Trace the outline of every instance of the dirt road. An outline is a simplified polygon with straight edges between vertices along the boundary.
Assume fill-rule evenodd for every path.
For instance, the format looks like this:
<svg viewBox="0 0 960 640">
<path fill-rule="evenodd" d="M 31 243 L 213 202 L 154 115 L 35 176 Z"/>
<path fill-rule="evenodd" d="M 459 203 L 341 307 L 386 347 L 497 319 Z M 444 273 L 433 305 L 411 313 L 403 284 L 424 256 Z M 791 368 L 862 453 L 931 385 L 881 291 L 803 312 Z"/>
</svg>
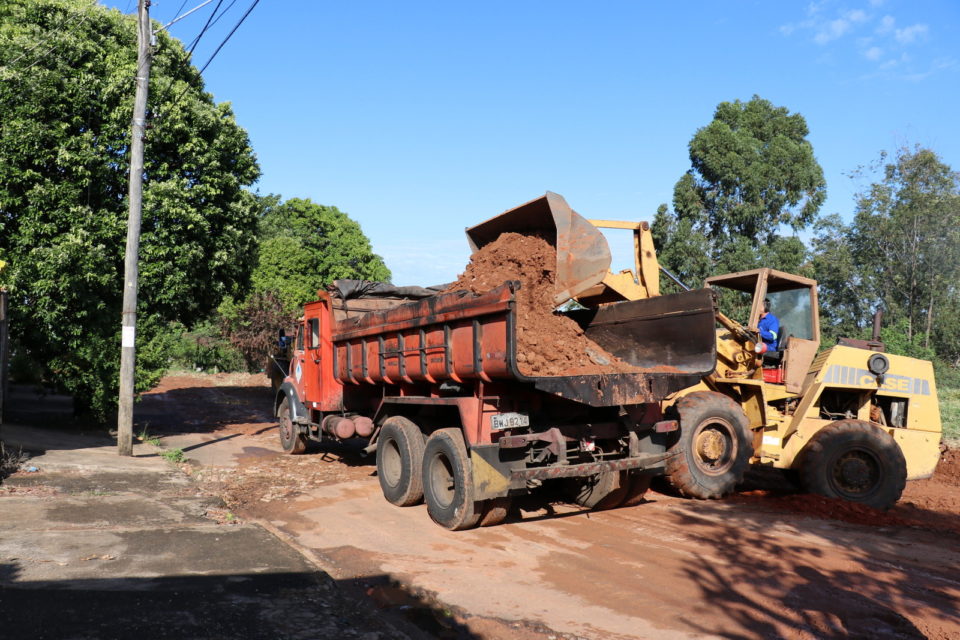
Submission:
<svg viewBox="0 0 960 640">
<path fill-rule="evenodd" d="M 911 483 L 902 501 L 887 514 L 772 488 L 763 477 L 729 500 L 705 502 L 686 500 L 652 491 L 643 505 L 603 512 L 585 512 L 545 496 L 527 500 L 499 527 L 452 533 L 432 524 L 423 506 L 401 509 L 388 504 L 381 496 L 372 459 L 362 458 L 354 447 L 332 446 L 297 457 L 281 456 L 269 411 L 270 393 L 254 377 L 171 377 L 145 398 L 138 415 L 167 446 L 185 444 L 186 457 L 201 457 L 205 448 L 230 446 L 235 468 L 201 471 L 238 513 L 265 521 L 318 560 L 336 577 L 353 579 L 380 608 L 420 612 L 425 601 L 449 616 L 450 624 L 424 628 L 442 637 L 506 638 L 557 635 L 597 638 L 847 638 L 960 638 L 960 454 L 951 449 L 934 479 Z"/>
</svg>

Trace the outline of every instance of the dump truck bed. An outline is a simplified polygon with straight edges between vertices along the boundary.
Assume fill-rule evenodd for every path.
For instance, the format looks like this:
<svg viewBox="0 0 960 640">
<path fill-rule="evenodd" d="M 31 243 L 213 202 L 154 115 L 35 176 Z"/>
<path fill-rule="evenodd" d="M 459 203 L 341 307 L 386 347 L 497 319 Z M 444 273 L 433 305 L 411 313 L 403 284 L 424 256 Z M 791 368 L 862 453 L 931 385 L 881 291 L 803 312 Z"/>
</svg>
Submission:
<svg viewBox="0 0 960 640">
<path fill-rule="evenodd" d="M 517 281 L 509 281 L 489 292 L 478 295 L 463 291 L 445 293 L 337 321 L 332 328 L 333 376 L 344 385 L 462 382 L 480 379 L 487 382 L 511 380 L 529 384 L 541 391 L 592 406 L 610 406 L 656 402 L 674 392 L 695 383 L 702 376 L 713 371 L 716 363 L 713 295 L 708 289 L 652 299 L 612 304 L 588 312 L 571 315 L 595 342 L 627 363 L 639 367 L 639 372 L 541 377 L 523 375 L 517 367 Z"/>
</svg>

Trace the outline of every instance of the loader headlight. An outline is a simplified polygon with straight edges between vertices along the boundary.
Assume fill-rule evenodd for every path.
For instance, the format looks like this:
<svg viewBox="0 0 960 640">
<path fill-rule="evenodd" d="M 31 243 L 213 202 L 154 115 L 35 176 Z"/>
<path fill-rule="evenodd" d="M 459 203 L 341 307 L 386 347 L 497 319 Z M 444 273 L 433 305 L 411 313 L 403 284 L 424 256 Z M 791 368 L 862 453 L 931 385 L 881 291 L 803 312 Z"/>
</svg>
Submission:
<svg viewBox="0 0 960 640">
<path fill-rule="evenodd" d="M 870 356 L 867 363 L 868 370 L 875 375 L 879 376 L 885 374 L 889 369 L 889 360 L 885 355 L 877 353 Z"/>
</svg>

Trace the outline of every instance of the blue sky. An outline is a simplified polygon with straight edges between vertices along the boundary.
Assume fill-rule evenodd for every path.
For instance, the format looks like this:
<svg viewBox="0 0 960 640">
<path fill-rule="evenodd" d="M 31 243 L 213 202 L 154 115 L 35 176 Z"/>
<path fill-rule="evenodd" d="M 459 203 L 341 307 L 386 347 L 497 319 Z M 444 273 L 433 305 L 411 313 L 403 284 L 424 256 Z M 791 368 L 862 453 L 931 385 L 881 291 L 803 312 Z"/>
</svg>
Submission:
<svg viewBox="0 0 960 640">
<path fill-rule="evenodd" d="M 913 143 L 930 147 L 957 170 L 960 163 L 960 2 L 941 1 L 872 0 L 801 2 L 734 1 L 681 3 L 528 1 L 440 2 L 301 2 L 262 0 L 203 75 L 215 100 L 231 102 L 239 124 L 248 131 L 263 171 L 258 190 L 337 206 L 358 221 L 400 284 L 431 284 L 453 280 L 469 259 L 463 229 L 550 190 L 562 194 L 575 210 L 588 217 L 649 221 L 660 203 L 670 201 L 674 183 L 689 167 L 687 144 L 697 128 L 707 125 L 718 102 L 760 96 L 806 117 L 815 154 L 826 174 L 829 196 L 822 211 L 850 217 L 857 185 L 846 174 L 877 159 L 879 151 Z M 199 44 L 193 62 L 201 67 L 252 1 L 239 0 Z M 216 2 L 170 28 L 173 35 L 188 43 L 199 31 Z M 175 16 L 183 0 L 153 0 L 152 17 L 166 23 Z M 613 236 L 616 268 L 629 266 L 626 238 Z M 111 0 L 103 4 L 134 12 L 136 0 Z M 202 1 L 188 0 L 185 11 Z"/>
</svg>

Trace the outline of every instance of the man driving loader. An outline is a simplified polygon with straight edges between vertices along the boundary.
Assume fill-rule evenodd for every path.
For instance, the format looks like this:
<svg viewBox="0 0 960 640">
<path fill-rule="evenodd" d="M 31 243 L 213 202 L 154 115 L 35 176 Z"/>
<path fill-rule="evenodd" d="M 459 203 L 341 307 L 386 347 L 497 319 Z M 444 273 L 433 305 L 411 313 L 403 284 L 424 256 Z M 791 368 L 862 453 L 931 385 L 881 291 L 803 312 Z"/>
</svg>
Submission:
<svg viewBox="0 0 960 640">
<path fill-rule="evenodd" d="M 777 350 L 780 331 L 780 325 L 779 320 L 775 315 L 770 312 L 771 302 L 769 298 L 765 298 L 764 303 L 763 312 L 758 323 L 758 329 L 762 340 L 767 346 L 768 350 L 773 351 Z"/>
</svg>

